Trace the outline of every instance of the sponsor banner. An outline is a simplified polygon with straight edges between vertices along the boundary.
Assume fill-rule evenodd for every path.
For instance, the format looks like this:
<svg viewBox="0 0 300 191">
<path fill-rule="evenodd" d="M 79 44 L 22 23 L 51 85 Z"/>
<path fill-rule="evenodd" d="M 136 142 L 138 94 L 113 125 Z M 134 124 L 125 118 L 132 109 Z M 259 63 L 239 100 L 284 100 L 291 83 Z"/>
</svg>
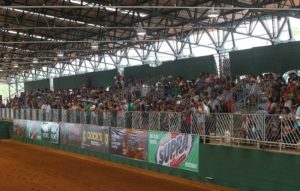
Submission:
<svg viewBox="0 0 300 191">
<path fill-rule="evenodd" d="M 147 159 L 147 131 L 131 129 L 119 128 L 111 128 L 111 136 L 110 140 L 111 142 L 110 149 L 110 153 L 116 155 L 132 158 L 139 160 L 143 160 L 146 161 Z"/>
<path fill-rule="evenodd" d="M 27 120 L 26 127 L 26 138 L 33 140 L 41 141 L 41 128 L 42 122 L 40 121 L 35 121 Z"/>
<path fill-rule="evenodd" d="M 81 138 L 82 124 L 68 123 L 60 123 L 60 143 L 64 145 L 70 146 L 81 147 Z"/>
<path fill-rule="evenodd" d="M 24 120 L 14 119 L 13 122 L 13 135 L 16 137 L 24 138 L 25 137 L 26 125 L 26 120 Z"/>
<path fill-rule="evenodd" d="M 54 122 L 42 122 L 41 127 L 41 132 L 42 140 L 43 142 L 47 142 L 57 144 L 59 143 L 59 124 Z"/>
<path fill-rule="evenodd" d="M 174 133 L 154 131 L 149 131 L 148 134 L 149 137 L 148 142 L 148 160 L 149 162 L 165 166 L 196 172 L 198 172 L 199 160 L 199 136 L 195 135 Z"/>
<path fill-rule="evenodd" d="M 81 148 L 93 151 L 105 153 L 108 153 L 109 145 L 109 128 L 107 127 L 102 127 L 95 125 L 83 125 L 82 134 L 81 144 Z"/>
</svg>

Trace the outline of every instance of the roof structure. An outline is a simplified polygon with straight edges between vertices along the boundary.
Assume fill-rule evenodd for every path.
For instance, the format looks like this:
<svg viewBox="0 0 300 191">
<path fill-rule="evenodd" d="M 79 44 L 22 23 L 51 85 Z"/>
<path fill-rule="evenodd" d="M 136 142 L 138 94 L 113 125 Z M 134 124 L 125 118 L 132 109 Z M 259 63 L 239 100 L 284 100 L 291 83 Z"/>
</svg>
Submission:
<svg viewBox="0 0 300 191">
<path fill-rule="evenodd" d="M 157 64 L 164 56 L 168 59 L 177 59 L 187 55 L 192 56 L 196 54 L 195 49 L 201 47 L 213 50 L 213 53 L 220 54 L 237 49 L 236 41 L 237 35 L 264 40 L 272 44 L 294 39 L 290 19 L 300 17 L 299 8 L 300 4 L 299 0 L 175 0 L 121 0 L 115 1 L 73 0 L 3 0 L 0 9 L 0 77 L 11 82 L 15 80 L 22 81 L 76 74 L 78 73 L 126 67 L 135 64 Z M 218 13 L 213 18 L 209 15 L 212 11 Z M 280 37 L 284 30 L 287 35 Z M 139 32 L 145 32 L 145 35 L 138 35 Z M 261 32 L 255 32 L 257 27 Z"/>
</svg>

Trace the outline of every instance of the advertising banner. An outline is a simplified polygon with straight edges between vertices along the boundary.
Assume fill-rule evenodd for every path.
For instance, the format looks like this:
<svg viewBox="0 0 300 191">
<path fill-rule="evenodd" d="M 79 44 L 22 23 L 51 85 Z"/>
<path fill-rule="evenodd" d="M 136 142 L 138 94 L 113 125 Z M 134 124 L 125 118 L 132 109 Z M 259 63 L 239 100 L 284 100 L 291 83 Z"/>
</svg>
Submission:
<svg viewBox="0 0 300 191">
<path fill-rule="evenodd" d="M 40 121 L 35 121 L 27 120 L 26 123 L 26 138 L 33 140 L 40 141 L 41 141 L 41 128 L 42 122 Z"/>
<path fill-rule="evenodd" d="M 54 122 L 42 122 L 41 127 L 41 132 L 42 140 L 43 142 L 47 142 L 57 144 L 59 143 L 59 124 Z"/>
<path fill-rule="evenodd" d="M 24 120 L 14 119 L 13 122 L 13 135 L 16 137 L 23 138 L 25 137 L 26 125 L 26 120 Z"/>
<path fill-rule="evenodd" d="M 149 136 L 148 145 L 148 160 L 149 162 L 165 166 L 196 172 L 198 172 L 199 150 L 199 136 L 195 135 L 174 133 L 155 131 L 148 131 Z"/>
<path fill-rule="evenodd" d="M 111 128 L 111 135 L 110 142 L 111 140 L 110 150 L 111 154 L 127 157 L 146 161 L 147 159 L 147 131 L 131 129 L 119 128 Z"/>
<path fill-rule="evenodd" d="M 70 146 L 81 147 L 81 136 L 82 126 L 81 124 L 69 123 L 60 123 L 60 143 L 64 145 Z"/>
<path fill-rule="evenodd" d="M 105 153 L 108 153 L 109 147 L 109 128 L 107 127 L 102 127 L 94 125 L 83 125 L 82 134 L 81 144 L 81 148 L 93 151 Z"/>
</svg>

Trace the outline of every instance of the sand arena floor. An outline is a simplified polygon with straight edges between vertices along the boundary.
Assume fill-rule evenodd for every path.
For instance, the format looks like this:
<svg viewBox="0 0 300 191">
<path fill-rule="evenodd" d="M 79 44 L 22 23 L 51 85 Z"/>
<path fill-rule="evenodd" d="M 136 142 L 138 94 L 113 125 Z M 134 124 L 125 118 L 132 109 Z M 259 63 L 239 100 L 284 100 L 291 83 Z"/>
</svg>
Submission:
<svg viewBox="0 0 300 191">
<path fill-rule="evenodd" d="M 16 141 L 0 141 L 0 191 L 161 191 L 193 191 L 230 190 L 222 187 L 207 184 L 203 184 L 196 182 L 160 173 L 122 165 L 89 157 L 57 150 L 49 148 L 15 142 Z"/>
</svg>

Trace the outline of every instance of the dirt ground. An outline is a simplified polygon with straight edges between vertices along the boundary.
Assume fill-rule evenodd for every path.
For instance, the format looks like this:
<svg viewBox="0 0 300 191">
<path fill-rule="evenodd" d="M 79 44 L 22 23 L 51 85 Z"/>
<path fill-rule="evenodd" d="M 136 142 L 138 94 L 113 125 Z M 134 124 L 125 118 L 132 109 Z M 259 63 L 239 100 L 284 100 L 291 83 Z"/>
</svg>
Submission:
<svg viewBox="0 0 300 191">
<path fill-rule="evenodd" d="M 190 191 L 195 190 L 199 191 L 218 190 L 230 190 L 220 187 L 196 182 L 159 173 L 126 166 L 94 158 L 43 147 L 15 142 L 16 141 L 0 141 L 0 190 L 3 191 L 89 191 L 157 191 Z"/>
</svg>

